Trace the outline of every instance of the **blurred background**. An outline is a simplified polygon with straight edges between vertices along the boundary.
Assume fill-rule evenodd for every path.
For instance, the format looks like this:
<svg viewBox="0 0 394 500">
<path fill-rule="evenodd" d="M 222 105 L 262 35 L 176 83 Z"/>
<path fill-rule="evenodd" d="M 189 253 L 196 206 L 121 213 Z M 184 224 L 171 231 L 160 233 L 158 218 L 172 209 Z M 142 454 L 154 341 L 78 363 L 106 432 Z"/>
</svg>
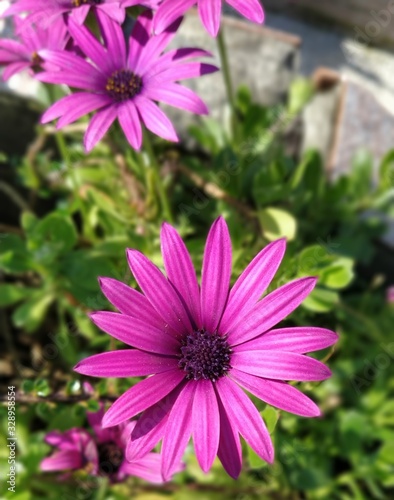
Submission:
<svg viewBox="0 0 394 500">
<path fill-rule="evenodd" d="M 320 419 L 305 419 L 264 407 L 263 403 L 255 401 L 267 422 L 275 444 L 277 461 L 270 467 L 245 446 L 243 471 L 238 482 L 227 477 L 218 461 L 207 476 L 200 471 L 191 447 L 185 457 L 187 468 L 169 484 L 158 487 L 133 478 L 115 486 L 92 483 L 83 493 L 78 487 L 86 471 L 60 482 L 56 475 L 40 472 L 39 463 L 52 449 L 42 440 L 48 431 L 86 426 L 86 411 L 98 410 L 98 400 L 109 401 L 136 381 L 89 379 L 95 389 L 92 397 L 82 391 L 83 379 L 71 370 L 82 357 L 115 348 L 111 339 L 93 326 L 86 315 L 93 310 L 110 309 L 97 284 L 97 276 L 111 276 L 135 286 L 124 257 L 125 247 L 138 248 L 162 267 L 158 234 L 163 215 L 149 176 L 125 143 L 102 142 L 87 158 L 81 144 L 86 120 L 65 129 L 62 144 L 52 125 L 38 127 L 39 117 L 50 101 L 46 89 L 25 73 L 0 84 L 0 361 L 1 394 L 6 396 L 8 385 L 17 387 L 18 468 L 16 494 L 3 487 L 1 497 L 21 500 L 43 498 L 182 499 L 389 499 L 394 497 L 394 85 L 394 2 L 387 0 L 265 0 L 266 26 L 258 27 L 239 19 L 227 8 L 224 30 L 236 94 L 237 127 L 232 126 L 221 73 L 187 83 L 207 101 L 212 113 L 203 119 L 167 109 L 183 141 L 176 145 L 155 141 L 162 177 L 172 204 L 173 222 L 184 237 L 199 274 L 205 237 L 213 220 L 222 213 L 229 224 L 234 254 L 233 281 L 256 253 L 269 242 L 285 235 L 289 249 L 271 289 L 299 276 L 318 275 L 318 287 L 285 324 L 322 326 L 337 331 L 341 337 L 336 347 L 316 354 L 333 370 L 333 377 L 323 383 L 305 383 L 296 385 L 313 398 L 324 412 Z M 203 30 L 195 13 L 188 14 L 173 44 L 177 46 L 199 46 L 212 51 L 219 62 L 215 43 Z M 6 406 L 2 406 L 1 474 L 4 480 L 7 469 Z M 0 37 L 13 37 L 11 23 L 0 19 Z"/>
</svg>

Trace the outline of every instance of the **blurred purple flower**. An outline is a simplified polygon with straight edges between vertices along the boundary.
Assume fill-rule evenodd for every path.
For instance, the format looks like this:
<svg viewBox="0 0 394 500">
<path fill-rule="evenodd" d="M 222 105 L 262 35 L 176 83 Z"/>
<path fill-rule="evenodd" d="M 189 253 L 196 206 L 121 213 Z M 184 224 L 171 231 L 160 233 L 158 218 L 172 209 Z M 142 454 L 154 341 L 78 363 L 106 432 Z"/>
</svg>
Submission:
<svg viewBox="0 0 394 500">
<path fill-rule="evenodd" d="M 207 32 L 212 36 L 216 37 L 219 31 L 220 25 L 222 6 L 222 0 L 164 0 L 160 6 L 155 17 L 154 24 L 155 33 L 160 33 L 177 18 L 183 15 L 188 9 L 197 4 L 200 18 Z M 223 0 L 236 10 L 243 16 L 256 23 L 263 23 L 264 19 L 264 12 L 259 0 Z"/>
<path fill-rule="evenodd" d="M 63 20 L 63 15 L 70 15 L 79 24 L 83 24 L 88 14 L 90 9 L 104 13 L 118 23 L 123 23 L 125 16 L 125 11 L 121 4 L 121 0 L 15 0 L 13 4 L 3 13 L 2 17 L 23 13 L 27 12 L 29 21 L 34 22 L 44 27 L 50 27 L 54 19 L 61 17 Z"/>
<path fill-rule="evenodd" d="M 104 15 L 97 13 L 106 47 L 102 46 L 85 27 L 76 25 L 70 18 L 69 25 L 70 33 L 80 49 L 89 57 L 89 62 L 76 55 L 58 51 L 40 51 L 39 55 L 45 60 L 61 67 L 61 71 L 40 73 L 37 78 L 42 81 L 57 84 L 63 84 L 85 90 L 65 97 L 49 108 L 43 116 L 42 122 L 45 123 L 60 117 L 56 127 L 60 128 L 71 123 L 90 112 L 98 110 L 90 122 L 85 134 L 84 143 L 86 152 L 90 151 L 102 138 L 117 117 L 129 143 L 134 149 L 139 150 L 142 142 L 141 120 L 150 131 L 163 138 L 172 141 L 177 141 L 178 137 L 170 120 L 154 101 L 160 101 L 199 114 L 207 114 L 208 110 L 203 102 L 195 93 L 175 82 L 183 79 L 197 77 L 214 72 L 218 69 L 212 65 L 195 61 L 189 62 L 192 58 L 211 55 L 205 51 L 193 48 L 174 49 L 162 55 L 164 49 L 176 34 L 180 19 L 159 36 L 151 36 L 152 18 L 151 13 L 145 12 L 136 22 L 129 41 L 128 49 L 120 26 Z"/>
<path fill-rule="evenodd" d="M 387 288 L 386 293 L 386 297 L 387 303 L 392 304 L 394 304 L 394 286 L 391 286 Z"/>
<path fill-rule="evenodd" d="M 17 36 L 20 40 L 10 39 L 0 39 L 0 65 L 5 65 L 6 67 L 3 72 L 3 79 L 7 80 L 12 76 L 17 73 L 28 68 L 32 74 L 43 69 L 44 66 L 51 70 L 51 64 L 48 68 L 38 54 L 41 49 L 62 50 L 66 47 L 69 37 L 67 28 L 62 20 L 55 20 L 49 30 L 33 25 L 29 22 L 16 17 L 14 17 L 14 24 Z"/>
<path fill-rule="evenodd" d="M 89 434 L 85 429 L 74 428 L 64 432 L 54 431 L 47 434 L 45 438 L 46 443 L 58 449 L 52 455 L 44 459 L 41 463 L 41 471 L 67 471 L 83 469 L 91 475 L 96 476 L 108 476 L 112 482 L 121 482 L 128 476 L 136 476 L 153 483 L 162 483 L 161 466 L 161 459 L 159 453 L 150 453 L 144 456 L 141 460 L 137 460 L 132 463 L 128 462 L 125 458 L 126 445 L 130 438 L 130 434 L 136 425 L 136 421 L 125 423 L 105 430 L 101 426 L 104 410 L 102 409 L 95 413 L 87 412 L 88 421 L 93 430 L 93 435 Z M 184 466 L 179 462 L 175 472 L 179 472 Z"/>
<path fill-rule="evenodd" d="M 285 285 L 259 300 L 273 279 L 285 252 L 285 243 L 283 239 L 270 244 L 255 257 L 238 279 L 230 291 L 231 265 L 231 242 L 224 218 L 218 218 L 212 226 L 205 247 L 200 291 L 193 265 L 185 245 L 173 226 L 164 223 L 161 235 L 162 253 L 167 277 L 141 253 L 135 250 L 127 250 L 129 265 L 143 294 L 113 279 L 101 278 L 100 283 L 103 293 L 120 312 L 98 312 L 91 315 L 93 322 L 111 336 L 135 348 L 99 354 L 81 361 L 74 369 L 81 374 L 100 377 L 128 377 L 152 375 L 129 389 L 112 405 L 103 418 L 104 427 L 118 424 L 142 412 L 127 448 L 127 458 L 135 460 L 143 456 L 163 438 L 163 478 L 168 479 L 181 458 L 192 434 L 198 462 L 204 471 L 209 470 L 217 454 L 227 472 L 234 478 L 238 477 L 243 463 L 239 433 L 259 456 L 268 462 L 273 462 L 274 452 L 270 436 L 258 410 L 240 387 L 269 404 L 304 417 L 320 416 L 320 411 L 316 404 L 287 381 L 317 381 L 327 379 L 331 373 L 325 365 L 304 353 L 325 348 L 337 342 L 337 334 L 327 329 L 311 327 L 272 328 L 297 308 L 315 286 L 316 278 L 302 278 Z"/>
</svg>

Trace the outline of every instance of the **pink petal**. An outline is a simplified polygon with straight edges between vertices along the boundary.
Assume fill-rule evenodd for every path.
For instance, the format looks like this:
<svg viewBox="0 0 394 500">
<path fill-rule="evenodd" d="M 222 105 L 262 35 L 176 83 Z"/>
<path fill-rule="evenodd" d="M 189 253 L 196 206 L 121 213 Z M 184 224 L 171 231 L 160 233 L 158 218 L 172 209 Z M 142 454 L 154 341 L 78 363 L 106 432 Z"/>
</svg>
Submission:
<svg viewBox="0 0 394 500">
<path fill-rule="evenodd" d="M 96 16 L 99 23 L 101 33 L 103 37 L 105 45 L 107 48 L 107 58 L 112 59 L 113 67 L 122 68 L 126 66 L 126 44 L 122 29 L 120 25 L 99 9 L 97 9 Z"/>
<path fill-rule="evenodd" d="M 197 384 L 194 400 L 192 414 L 192 419 L 193 437 L 195 452 L 199 463 L 202 470 L 207 473 L 211 468 L 217 453 L 219 444 L 220 428 L 220 417 L 217 397 L 211 381 L 209 380 L 200 380 Z"/>
<path fill-rule="evenodd" d="M 149 81 L 147 88 L 144 88 L 144 95 L 149 98 L 181 109 L 184 109 L 192 113 L 205 115 L 209 113 L 209 110 L 202 100 L 191 90 L 176 83 L 166 83 L 159 86 L 149 85 Z"/>
<path fill-rule="evenodd" d="M 164 223 L 161 230 L 161 249 L 166 273 L 169 280 L 181 296 L 186 307 L 190 314 L 194 324 L 199 330 L 202 326 L 201 321 L 200 294 L 195 270 L 189 253 L 179 234 L 171 225 Z"/>
<path fill-rule="evenodd" d="M 73 469 L 71 470 L 82 468 L 83 464 L 83 456 L 81 452 L 77 450 L 64 450 L 55 453 L 51 456 L 43 460 L 40 465 L 41 470 L 46 471 L 60 471 L 69 469 Z"/>
<path fill-rule="evenodd" d="M 133 28 L 129 42 L 129 47 L 127 64 L 128 68 L 134 71 L 137 66 L 140 57 L 143 49 L 147 43 L 150 38 L 152 26 L 152 13 L 147 11 L 138 17 Z"/>
<path fill-rule="evenodd" d="M 201 299 L 202 322 L 206 330 L 212 333 L 216 331 L 222 316 L 227 301 L 231 274 L 231 242 L 226 221 L 220 216 L 212 226 L 208 235 L 205 247 L 202 270 Z"/>
<path fill-rule="evenodd" d="M 132 461 L 137 461 L 156 446 L 159 441 L 163 438 L 169 414 L 180 392 L 187 382 L 182 382 L 164 398 L 157 403 L 149 407 L 141 416 L 138 420 L 136 425 L 131 434 L 131 438 L 128 443 L 126 453 L 127 460 Z"/>
<path fill-rule="evenodd" d="M 97 12 L 101 11 L 105 13 L 107 16 L 120 25 L 122 25 L 125 19 L 125 15 L 126 15 L 124 8 L 119 6 L 118 4 L 118 0 L 117 2 L 109 3 L 105 3 L 97 5 L 96 10 L 97 8 Z"/>
<path fill-rule="evenodd" d="M 109 105 L 113 102 L 110 97 L 102 94 L 91 94 L 86 92 L 82 93 L 73 94 L 67 97 L 73 97 L 78 96 L 78 99 L 75 98 L 68 101 L 68 107 L 58 121 L 56 127 L 59 129 L 75 121 L 85 115 L 91 112 Z M 69 105 L 72 100 L 72 106 Z"/>
<path fill-rule="evenodd" d="M 270 329 L 282 320 L 297 308 L 301 303 L 311 292 L 315 286 L 316 282 L 316 278 L 301 278 L 285 285 L 279 288 L 265 297 L 254 306 L 245 318 L 241 318 L 229 331 L 229 344 L 236 345 L 252 339 Z"/>
<path fill-rule="evenodd" d="M 49 433 L 45 435 L 44 441 L 48 444 L 57 447 L 64 439 L 64 434 L 58 431 L 50 431 Z"/>
<path fill-rule="evenodd" d="M 184 372 L 178 369 L 166 372 L 148 377 L 129 389 L 116 400 L 105 414 L 101 425 L 106 428 L 117 425 L 131 418 L 164 398 L 184 379 Z"/>
<path fill-rule="evenodd" d="M 198 10 L 200 18 L 205 28 L 211 36 L 216 37 L 218 33 L 220 26 L 222 0 L 199 0 L 198 5 Z"/>
<path fill-rule="evenodd" d="M 121 350 L 102 353 L 85 358 L 74 367 L 74 371 L 86 375 L 98 377 L 137 377 L 160 373 L 177 368 L 177 360 L 173 358 L 154 355 L 136 350 Z"/>
<path fill-rule="evenodd" d="M 90 5 L 82 5 L 78 8 L 76 8 L 72 10 L 71 15 L 72 17 L 78 25 L 83 25 L 88 14 L 90 9 Z"/>
<path fill-rule="evenodd" d="M 10 64 L 3 70 L 2 77 L 4 81 L 8 81 L 12 76 L 21 71 L 22 71 L 30 66 L 30 62 L 15 62 L 17 63 L 12 63 Z"/>
<path fill-rule="evenodd" d="M 140 287 L 152 305 L 160 315 L 171 327 L 182 335 L 186 332 L 192 332 L 192 327 L 188 315 L 179 297 L 176 292 L 158 268 L 142 254 L 135 250 L 127 249 L 127 256 L 129 265 Z"/>
<path fill-rule="evenodd" d="M 239 318 L 246 315 L 253 307 L 268 287 L 277 271 L 283 258 L 286 246 L 286 239 L 281 239 L 271 243 L 267 246 L 253 259 L 240 276 L 235 283 L 230 292 L 228 302 L 220 324 L 220 330 L 227 333 L 230 329 Z"/>
<path fill-rule="evenodd" d="M 234 350 L 237 352 L 255 350 L 269 350 L 293 352 L 303 354 L 326 348 L 336 343 L 338 339 L 338 335 L 334 332 L 327 329 L 315 327 L 289 327 L 291 328 L 274 329 L 246 343 L 236 346 Z"/>
<path fill-rule="evenodd" d="M 145 66 L 144 79 L 148 80 L 154 75 L 162 72 L 166 70 L 169 66 L 174 65 L 179 65 L 181 66 L 183 62 L 193 58 L 202 57 L 212 57 L 212 53 L 198 48 L 181 48 L 168 51 L 160 56 L 157 60 L 152 60 L 150 64 L 148 62 Z"/>
<path fill-rule="evenodd" d="M 119 106 L 118 117 L 119 122 L 123 130 L 128 141 L 133 148 L 138 151 L 140 150 L 142 142 L 142 130 L 139 116 L 135 106 L 134 102 L 128 101 Z"/>
<path fill-rule="evenodd" d="M 106 108 L 102 109 L 95 114 L 91 120 L 87 129 L 85 133 L 84 140 L 84 147 L 86 153 L 90 152 L 97 143 L 101 140 L 108 130 L 117 116 L 117 107 L 111 105 Z"/>
<path fill-rule="evenodd" d="M 137 318 L 148 325 L 152 326 L 153 329 L 159 329 L 167 333 L 171 334 L 175 333 L 165 322 L 152 306 L 148 300 L 143 294 L 119 281 L 111 278 L 99 278 L 99 283 L 102 291 L 107 298 L 121 313 Z"/>
<path fill-rule="evenodd" d="M 35 79 L 45 83 L 60 84 L 68 85 L 70 87 L 74 87 L 80 89 L 91 91 L 101 91 L 102 89 L 101 82 L 98 82 L 94 75 L 78 73 L 79 74 L 74 73 L 69 70 L 61 70 L 57 71 L 44 71 L 35 74 Z"/>
<path fill-rule="evenodd" d="M 173 65 L 162 71 L 158 72 L 154 71 L 155 67 L 153 67 L 149 76 L 149 81 L 151 85 L 153 83 L 158 86 L 164 83 L 199 77 L 213 73 L 219 70 L 215 65 L 193 61 L 188 63 Z"/>
<path fill-rule="evenodd" d="M 58 67 L 62 70 L 69 71 L 70 73 L 90 75 L 94 82 L 98 82 L 97 90 L 105 88 L 106 79 L 102 73 L 91 64 L 86 61 L 81 57 L 73 53 L 61 50 L 51 50 L 43 49 L 38 52 L 40 57 Z"/>
<path fill-rule="evenodd" d="M 164 112 L 152 101 L 141 95 L 140 95 L 135 98 L 134 102 L 145 125 L 150 131 L 162 138 L 174 142 L 178 142 L 178 138 L 175 130 L 171 122 Z"/>
<path fill-rule="evenodd" d="M 192 429 L 192 411 L 195 392 L 197 384 L 192 381 L 187 383 L 179 395 L 172 409 L 168 419 L 163 440 L 162 453 L 162 473 L 165 481 L 168 481 L 178 467 L 191 435 Z"/>
<path fill-rule="evenodd" d="M 226 377 L 222 377 L 216 383 L 216 389 L 219 395 L 225 411 L 229 419 L 252 449 L 264 460 L 271 464 L 274 459 L 274 450 L 270 436 L 263 420 L 258 410 L 239 386 Z"/>
<path fill-rule="evenodd" d="M 167 46 L 173 39 L 175 37 L 182 20 L 183 19 L 178 19 L 173 23 L 162 33 L 158 35 L 150 37 L 139 57 L 138 61 L 135 67 L 135 72 L 138 74 L 144 75 L 147 70 L 151 65 L 152 61 L 156 60 Z"/>
<path fill-rule="evenodd" d="M 264 23 L 264 13 L 263 9 L 259 0 L 225 0 L 230 5 L 242 15 L 251 21 L 257 23 Z"/>
<path fill-rule="evenodd" d="M 180 345 L 177 339 L 162 330 L 154 328 L 150 325 L 136 318 L 122 314 L 111 312 L 102 311 L 93 313 L 90 316 L 93 322 L 101 329 L 115 338 L 133 347 L 147 351 L 167 355 L 176 355 L 180 349 Z"/>
<path fill-rule="evenodd" d="M 317 405 L 309 398 L 293 386 L 281 381 L 270 380 L 257 377 L 240 371 L 234 368 L 231 372 L 231 377 L 244 388 L 252 394 L 268 404 L 276 407 L 282 410 L 302 416 L 307 417 L 315 417 L 320 416 L 321 412 Z"/>
<path fill-rule="evenodd" d="M 82 116 L 110 103 L 110 99 L 103 95 L 91 94 L 87 92 L 77 92 L 74 94 L 68 95 L 62 98 L 45 111 L 41 119 L 41 123 L 46 123 L 51 121 L 60 116 L 62 116 L 61 122 L 60 119 L 58 125 L 59 128 L 78 119 Z"/>
<path fill-rule="evenodd" d="M 130 475 L 139 477 L 151 483 L 158 484 L 162 484 L 164 481 L 161 472 L 161 456 L 157 453 L 148 453 L 145 457 L 141 458 L 138 462 L 130 463 L 126 462 L 126 461 L 122 464 L 120 472 Z M 181 470 L 181 467 L 178 468 Z"/>
<path fill-rule="evenodd" d="M 81 26 L 77 24 L 69 17 L 68 24 L 69 30 L 72 37 L 77 45 L 88 58 L 91 59 L 98 69 L 107 73 L 111 73 L 116 67 L 111 58 L 109 58 L 105 49 L 93 35 L 85 26 Z"/>
<path fill-rule="evenodd" d="M 231 359 L 231 363 L 233 367 L 246 373 L 269 379 L 307 381 L 318 381 L 327 379 L 331 376 L 331 372 L 324 364 L 317 360 L 297 353 L 267 350 L 256 350 L 244 352 L 233 352 Z"/>
<path fill-rule="evenodd" d="M 219 397 L 218 400 L 220 415 L 220 439 L 218 451 L 218 456 L 225 470 L 233 479 L 237 479 L 242 469 L 242 450 L 238 431 L 234 427 L 227 415 L 227 414 Z"/>
<path fill-rule="evenodd" d="M 160 5 L 158 10 L 155 15 L 154 20 L 154 30 L 157 34 L 161 33 L 178 18 L 184 14 L 188 9 L 197 3 L 197 0 L 166 0 Z"/>
</svg>

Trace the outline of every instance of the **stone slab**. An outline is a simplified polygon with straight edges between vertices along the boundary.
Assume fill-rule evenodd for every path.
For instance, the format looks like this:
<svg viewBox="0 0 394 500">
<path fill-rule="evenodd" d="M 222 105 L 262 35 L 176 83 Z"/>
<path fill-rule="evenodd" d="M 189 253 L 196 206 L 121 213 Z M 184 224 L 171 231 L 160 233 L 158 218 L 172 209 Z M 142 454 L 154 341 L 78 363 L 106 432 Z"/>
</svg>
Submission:
<svg viewBox="0 0 394 500">
<path fill-rule="evenodd" d="M 251 90 L 254 99 L 261 104 L 269 105 L 285 101 L 290 84 L 299 73 L 301 42 L 300 38 L 278 30 L 257 26 L 247 22 L 230 17 L 224 16 L 223 21 L 223 26 L 230 62 L 230 67 L 235 89 L 242 85 L 247 85 Z M 213 60 L 206 60 L 220 66 L 220 61 L 216 41 L 206 33 L 195 10 L 193 8 L 185 19 L 173 43 L 173 47 L 201 47 L 211 52 L 214 56 Z M 222 73 L 218 73 L 187 81 L 186 85 L 196 91 L 206 102 L 212 115 L 216 118 L 222 118 L 224 113 L 227 100 Z M 194 119 L 190 114 L 174 111 L 167 106 L 166 110 L 181 126 L 182 130 L 186 130 L 188 124 L 192 123 Z"/>
</svg>

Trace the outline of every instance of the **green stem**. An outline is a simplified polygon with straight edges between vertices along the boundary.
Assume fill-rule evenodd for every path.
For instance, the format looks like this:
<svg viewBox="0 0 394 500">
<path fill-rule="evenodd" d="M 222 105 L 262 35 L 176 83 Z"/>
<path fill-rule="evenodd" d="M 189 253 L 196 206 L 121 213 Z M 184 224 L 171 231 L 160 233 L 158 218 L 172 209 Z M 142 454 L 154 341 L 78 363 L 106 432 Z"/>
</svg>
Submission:
<svg viewBox="0 0 394 500">
<path fill-rule="evenodd" d="M 71 182 L 71 187 L 74 198 L 78 205 L 81 212 L 83 223 L 83 231 L 86 236 L 89 235 L 85 232 L 92 233 L 92 231 L 88 231 L 87 223 L 88 217 L 85 205 L 80 196 L 78 182 L 74 169 L 72 166 L 71 158 L 68 149 L 64 135 L 61 130 L 57 130 L 54 135 L 58 150 L 62 159 L 64 164 L 65 164 L 67 173 Z M 49 84 L 45 85 L 49 99 L 52 105 L 56 100 L 53 86 Z"/>
<path fill-rule="evenodd" d="M 95 498 L 95 500 L 105 500 L 107 497 L 108 487 L 109 485 L 109 481 L 107 477 L 100 477 L 99 480 L 99 488 L 96 493 Z"/>
<path fill-rule="evenodd" d="M 164 218 L 169 222 L 173 223 L 173 218 L 171 209 L 167 193 L 162 181 L 160 174 L 160 167 L 154 151 L 150 137 L 148 131 L 144 130 L 144 147 L 147 154 L 149 158 L 150 165 L 154 172 L 155 176 L 156 186 L 159 196 L 163 211 Z"/>
<path fill-rule="evenodd" d="M 225 86 L 228 100 L 230 104 L 233 114 L 235 111 L 235 102 L 234 93 L 231 75 L 227 51 L 223 31 L 224 30 L 220 29 L 216 40 L 217 40 L 222 72 Z"/>
</svg>

